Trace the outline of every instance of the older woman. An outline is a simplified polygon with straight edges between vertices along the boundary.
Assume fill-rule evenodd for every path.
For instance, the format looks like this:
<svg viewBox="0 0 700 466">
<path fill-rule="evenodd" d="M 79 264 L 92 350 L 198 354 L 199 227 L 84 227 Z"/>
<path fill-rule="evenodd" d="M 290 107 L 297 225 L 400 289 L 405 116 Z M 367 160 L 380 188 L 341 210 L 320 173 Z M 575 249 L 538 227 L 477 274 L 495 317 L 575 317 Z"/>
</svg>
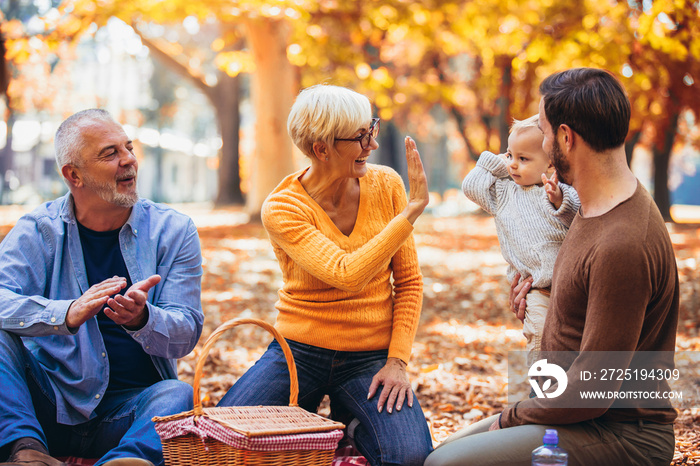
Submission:
<svg viewBox="0 0 700 466">
<path fill-rule="evenodd" d="M 369 99 L 346 88 L 320 84 L 300 92 L 288 118 L 288 131 L 295 144 L 311 161 L 310 166 L 285 178 L 263 203 L 262 218 L 283 273 L 284 286 L 279 292 L 277 328 L 288 341 L 298 370 L 300 407 L 315 412 L 324 395 L 329 394 L 332 410 L 350 413 L 348 434 L 372 465 L 421 465 L 433 447 L 424 415 L 413 393 L 406 372 L 422 304 L 422 280 L 412 233 L 413 224 L 428 203 L 427 181 L 414 140 L 405 138 L 411 196 L 407 199 L 402 180 L 391 168 L 366 163 L 372 151 L 378 148 L 379 119 L 372 119 Z M 289 377 L 282 350 L 274 340 L 259 361 L 237 381 L 221 401 L 219 406 L 286 405 L 289 399 Z"/>
</svg>

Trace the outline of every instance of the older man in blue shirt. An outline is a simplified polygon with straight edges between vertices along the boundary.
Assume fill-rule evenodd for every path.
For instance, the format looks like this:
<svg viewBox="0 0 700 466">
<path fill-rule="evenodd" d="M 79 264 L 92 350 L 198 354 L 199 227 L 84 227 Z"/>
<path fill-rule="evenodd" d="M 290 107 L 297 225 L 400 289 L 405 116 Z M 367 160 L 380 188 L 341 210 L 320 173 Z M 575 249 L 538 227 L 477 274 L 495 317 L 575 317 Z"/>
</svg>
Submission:
<svg viewBox="0 0 700 466">
<path fill-rule="evenodd" d="M 55 138 L 57 163 L 71 192 L 22 217 L 0 245 L 0 438 L 0 458 L 10 455 L 3 465 L 58 466 L 63 464 L 52 456 L 82 456 L 99 457 L 98 465 L 117 466 L 163 464 L 162 448 L 150 418 L 192 409 L 192 387 L 177 380 L 175 360 L 192 351 L 201 335 L 203 319 L 200 300 L 202 265 L 197 229 L 189 218 L 165 206 L 139 198 L 136 187 L 138 165 L 131 140 L 106 111 L 94 109 L 76 113 L 61 124 Z"/>
</svg>

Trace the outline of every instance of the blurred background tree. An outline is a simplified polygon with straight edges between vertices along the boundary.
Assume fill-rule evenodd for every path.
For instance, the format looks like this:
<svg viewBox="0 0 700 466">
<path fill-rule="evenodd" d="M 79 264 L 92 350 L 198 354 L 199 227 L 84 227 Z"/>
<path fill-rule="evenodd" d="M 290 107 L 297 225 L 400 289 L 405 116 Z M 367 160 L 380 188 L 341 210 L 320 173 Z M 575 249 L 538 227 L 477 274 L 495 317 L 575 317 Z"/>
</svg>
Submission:
<svg viewBox="0 0 700 466">
<path fill-rule="evenodd" d="M 651 2 L 631 2 L 629 19 L 633 33 L 632 47 L 622 73 L 627 79 L 625 83 L 633 103 L 633 115 L 640 120 L 628 138 L 633 138 L 642 131 L 647 130 L 646 144 L 651 148 L 653 156 L 653 189 L 655 200 L 666 220 L 670 220 L 669 166 L 673 149 L 690 143 L 698 148 L 698 140 L 690 138 L 684 121 L 693 123 L 700 114 L 700 94 L 696 81 L 700 76 L 700 2 L 687 0 L 655 0 Z"/>
<path fill-rule="evenodd" d="M 17 179 L 13 173 L 12 130 L 18 115 L 30 108 L 42 110 L 51 109 L 51 99 L 52 85 L 45 85 L 47 75 L 52 72 L 59 59 L 55 44 L 45 42 L 35 37 L 35 33 L 43 29 L 43 25 L 35 18 L 45 13 L 57 2 L 48 1 L 41 4 L 23 0 L 2 0 L 0 12 L 0 82 L 0 93 L 4 105 L 3 116 L 6 144 L 0 150 L 0 204 L 6 203 L 9 189 L 16 187 Z"/>
<path fill-rule="evenodd" d="M 13 59 L 38 53 L 27 41 L 41 41 L 49 52 L 93 34 L 117 18 L 132 27 L 155 61 L 184 77 L 207 97 L 216 119 L 221 140 L 217 169 L 219 188 L 214 200 L 219 204 L 246 202 L 248 212 L 256 216 L 265 197 L 283 177 L 301 163 L 286 134 L 286 116 L 298 89 L 321 82 L 350 86 L 370 97 L 384 122 L 379 159 L 401 171 L 402 157 L 399 133 L 409 132 L 419 139 L 426 164 L 435 174 L 433 187 L 440 192 L 458 183 L 483 150 L 504 152 L 512 118 L 524 119 L 537 111 L 539 81 L 552 72 L 581 65 L 608 68 L 622 79 L 634 107 L 627 144 L 628 158 L 647 156 L 653 167 L 652 191 L 664 217 L 670 220 L 669 174 L 673 155 L 697 145 L 698 83 L 700 55 L 700 14 L 697 0 L 581 1 L 575 7 L 551 0 L 493 0 L 483 1 L 427 0 L 419 3 L 396 0 L 353 2 L 298 0 L 197 1 L 67 0 L 60 2 L 45 0 L 1 0 L 6 19 L 0 30 L 14 52 L 9 59 L 15 78 L 19 78 Z M 165 82 L 153 87 L 151 103 L 160 109 L 143 107 L 143 116 L 153 124 L 154 111 L 163 114 L 178 101 L 160 101 Z M 241 137 L 245 138 L 247 117 L 256 122 L 251 153 L 242 157 Z M 8 13 L 20 4 L 36 13 L 9 21 Z M 25 25 L 39 17 L 44 31 L 28 33 Z"/>
</svg>

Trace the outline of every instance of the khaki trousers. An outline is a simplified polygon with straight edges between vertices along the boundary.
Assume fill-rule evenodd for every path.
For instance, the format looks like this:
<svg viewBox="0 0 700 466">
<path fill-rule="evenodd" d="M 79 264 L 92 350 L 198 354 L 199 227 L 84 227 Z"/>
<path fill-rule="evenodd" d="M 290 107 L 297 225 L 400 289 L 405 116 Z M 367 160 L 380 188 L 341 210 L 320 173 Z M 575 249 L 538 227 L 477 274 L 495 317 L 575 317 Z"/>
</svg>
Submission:
<svg viewBox="0 0 700 466">
<path fill-rule="evenodd" d="M 647 422 L 608 422 L 592 420 L 575 424 L 554 426 L 536 425 L 526 425 L 488 431 L 491 424 L 498 419 L 497 415 L 477 422 L 459 431 L 448 438 L 426 459 L 425 466 L 531 466 L 531 451 L 541 445 L 545 429 L 557 429 L 559 436 L 559 446 L 569 454 L 568 466 L 668 466 L 673 458 L 675 443 L 673 425 Z"/>
<path fill-rule="evenodd" d="M 536 361 L 537 356 L 541 349 L 541 342 L 546 316 L 550 301 L 550 294 L 536 289 L 534 289 L 527 294 L 527 307 L 523 324 L 523 333 L 527 341 L 526 348 L 528 352 L 527 361 L 529 367 Z"/>
</svg>

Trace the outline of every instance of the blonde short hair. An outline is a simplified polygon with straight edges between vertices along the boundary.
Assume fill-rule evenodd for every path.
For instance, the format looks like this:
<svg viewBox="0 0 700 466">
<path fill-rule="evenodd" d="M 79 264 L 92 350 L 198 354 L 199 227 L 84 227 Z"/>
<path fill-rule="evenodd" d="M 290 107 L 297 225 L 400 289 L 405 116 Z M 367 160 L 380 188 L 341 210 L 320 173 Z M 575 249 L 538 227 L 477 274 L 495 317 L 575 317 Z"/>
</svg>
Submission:
<svg viewBox="0 0 700 466">
<path fill-rule="evenodd" d="M 538 122 L 539 116 L 540 115 L 536 114 L 524 120 L 519 120 L 513 119 L 513 123 L 510 129 L 510 134 L 518 133 L 526 129 L 531 128 L 538 128 Z"/>
<path fill-rule="evenodd" d="M 288 132 L 294 143 L 307 157 L 314 157 L 313 146 L 314 142 L 323 142 L 332 146 L 336 138 L 348 138 L 353 136 L 362 126 L 366 126 L 372 118 L 372 108 L 368 98 L 348 88 L 331 85 L 320 84 L 302 90 L 298 96 L 290 112 L 287 123 Z"/>
</svg>

